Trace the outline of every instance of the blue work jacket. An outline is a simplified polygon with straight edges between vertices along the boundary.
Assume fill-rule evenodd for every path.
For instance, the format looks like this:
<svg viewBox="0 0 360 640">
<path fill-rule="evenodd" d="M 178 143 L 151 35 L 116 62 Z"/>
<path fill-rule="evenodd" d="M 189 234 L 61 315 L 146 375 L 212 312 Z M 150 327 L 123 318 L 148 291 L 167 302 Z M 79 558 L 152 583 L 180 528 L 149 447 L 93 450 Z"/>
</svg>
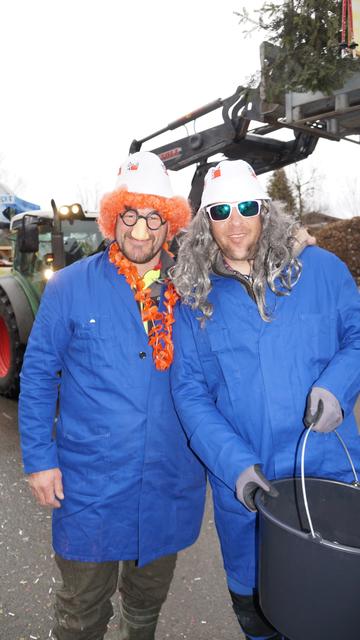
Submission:
<svg viewBox="0 0 360 640">
<path fill-rule="evenodd" d="M 62 471 L 65 497 L 60 508 L 53 511 L 53 545 L 56 552 L 65 559 L 95 562 L 117 560 L 138 559 L 141 566 L 160 556 L 173 553 L 193 543 L 198 536 L 203 512 L 205 488 L 205 469 L 189 448 L 187 438 L 179 423 L 170 393 L 169 371 L 156 371 L 148 340 L 134 296 L 124 277 L 120 276 L 105 251 L 62 270 L 56 274 L 46 287 L 28 344 L 21 376 L 21 393 L 19 403 L 21 442 L 25 471 L 29 473 L 59 467 Z M 59 388 L 59 409 L 55 432 L 53 430 Z"/>
<path fill-rule="evenodd" d="M 212 289 L 209 298 L 215 310 L 203 329 L 197 319 L 201 314 L 184 305 L 180 306 L 174 330 L 175 360 L 172 370 L 172 387 L 177 411 L 190 439 L 191 446 L 208 468 L 213 494 L 216 524 L 220 539 L 225 566 L 229 579 L 250 587 L 256 584 L 256 516 L 250 512 L 235 498 L 235 485 L 239 474 L 251 465 L 260 464 L 269 479 L 299 475 L 300 461 L 299 440 L 304 429 L 303 420 L 308 392 L 315 385 L 327 389 L 336 396 L 344 412 L 344 420 L 339 429 L 358 468 L 360 464 L 360 441 L 353 414 L 354 403 L 360 390 L 360 297 L 347 267 L 334 255 L 316 247 L 309 247 L 301 255 L 303 270 L 299 281 L 288 296 L 276 296 L 269 289 L 266 302 L 272 313 L 272 322 L 261 320 L 256 304 L 237 279 L 212 275 Z M 350 465 L 335 434 L 312 433 L 307 444 L 305 467 L 306 475 L 353 480 Z"/>
</svg>

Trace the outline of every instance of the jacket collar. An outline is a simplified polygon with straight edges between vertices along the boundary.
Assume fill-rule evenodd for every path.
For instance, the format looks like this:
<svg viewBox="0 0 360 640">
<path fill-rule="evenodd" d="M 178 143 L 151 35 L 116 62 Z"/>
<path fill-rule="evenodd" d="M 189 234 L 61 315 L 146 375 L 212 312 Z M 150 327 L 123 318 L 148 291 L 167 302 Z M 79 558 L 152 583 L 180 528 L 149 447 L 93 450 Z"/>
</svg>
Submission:
<svg viewBox="0 0 360 640">
<path fill-rule="evenodd" d="M 219 276 L 234 279 L 241 283 L 241 284 L 250 297 L 255 300 L 252 283 L 252 279 L 237 271 L 227 267 L 225 264 L 224 259 L 222 254 L 219 250 L 215 257 L 212 267 L 213 273 Z"/>
<path fill-rule="evenodd" d="M 160 278 L 156 281 L 150 286 L 151 293 L 151 297 L 157 299 L 160 297 L 161 291 L 164 284 L 167 278 L 169 278 L 170 270 L 175 265 L 175 261 L 166 251 L 162 250 L 160 255 L 161 267 Z"/>
</svg>

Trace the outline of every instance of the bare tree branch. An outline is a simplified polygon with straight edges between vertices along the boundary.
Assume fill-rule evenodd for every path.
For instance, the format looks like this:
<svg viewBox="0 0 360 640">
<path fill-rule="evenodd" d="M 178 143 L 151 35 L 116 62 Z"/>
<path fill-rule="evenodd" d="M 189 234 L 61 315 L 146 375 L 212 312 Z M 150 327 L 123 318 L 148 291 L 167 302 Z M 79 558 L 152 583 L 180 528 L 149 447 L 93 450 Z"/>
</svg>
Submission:
<svg viewBox="0 0 360 640">
<path fill-rule="evenodd" d="M 83 185 L 77 185 L 77 192 L 79 200 L 84 210 L 94 212 L 98 211 L 100 198 L 102 193 L 102 189 L 101 189 L 99 184 L 95 184 L 91 187 Z"/>
</svg>

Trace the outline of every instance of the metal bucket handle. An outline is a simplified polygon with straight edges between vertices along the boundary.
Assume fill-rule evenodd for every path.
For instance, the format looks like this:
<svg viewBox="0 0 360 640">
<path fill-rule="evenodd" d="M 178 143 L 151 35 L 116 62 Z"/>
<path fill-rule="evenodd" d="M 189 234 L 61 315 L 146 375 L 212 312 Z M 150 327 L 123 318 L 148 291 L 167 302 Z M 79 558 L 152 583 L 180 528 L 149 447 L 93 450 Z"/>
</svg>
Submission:
<svg viewBox="0 0 360 640">
<path fill-rule="evenodd" d="M 304 469 L 305 457 L 305 451 L 307 440 L 314 425 L 313 423 L 308 429 L 303 442 L 301 456 L 301 482 L 305 509 L 310 528 L 311 534 L 314 539 L 316 536 L 314 530 L 312 521 L 309 510 L 306 490 L 305 483 L 305 473 Z M 354 484 L 359 486 L 359 481 L 354 465 L 347 447 L 344 441 L 337 431 L 333 431 L 341 443 L 343 447 L 348 459 L 351 466 L 354 477 Z"/>
</svg>

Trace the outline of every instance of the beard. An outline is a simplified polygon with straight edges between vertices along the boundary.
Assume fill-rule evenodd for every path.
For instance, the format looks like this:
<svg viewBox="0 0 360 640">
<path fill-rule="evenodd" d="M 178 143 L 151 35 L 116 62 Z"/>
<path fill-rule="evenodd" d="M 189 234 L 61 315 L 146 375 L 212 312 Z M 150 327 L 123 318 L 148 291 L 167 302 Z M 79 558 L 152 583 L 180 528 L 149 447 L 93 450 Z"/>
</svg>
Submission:
<svg viewBox="0 0 360 640">
<path fill-rule="evenodd" d="M 148 248 L 147 250 L 143 247 L 139 247 L 138 249 L 130 248 L 126 248 L 125 242 L 123 245 L 119 244 L 120 249 L 124 256 L 131 262 L 138 264 L 145 264 L 153 259 L 157 254 L 160 250 L 160 246 L 157 250 L 153 246 Z"/>
<path fill-rule="evenodd" d="M 136 264 L 146 264 L 155 258 L 161 250 L 162 246 L 166 240 L 167 233 L 167 229 L 163 229 L 161 234 L 152 235 L 146 240 L 142 242 L 138 242 L 131 237 L 131 232 L 127 232 L 120 237 L 117 237 L 117 241 L 120 249 L 124 256 L 130 261 Z"/>
</svg>

